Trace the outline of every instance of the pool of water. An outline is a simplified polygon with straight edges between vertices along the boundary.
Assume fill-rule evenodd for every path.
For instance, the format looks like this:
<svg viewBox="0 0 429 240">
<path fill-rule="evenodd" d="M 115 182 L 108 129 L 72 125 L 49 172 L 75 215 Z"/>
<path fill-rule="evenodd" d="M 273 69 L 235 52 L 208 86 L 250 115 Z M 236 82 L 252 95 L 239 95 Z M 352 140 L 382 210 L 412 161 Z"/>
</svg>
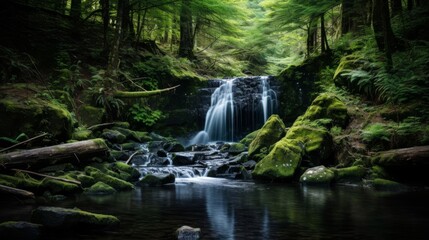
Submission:
<svg viewBox="0 0 429 240">
<path fill-rule="evenodd" d="M 117 231 L 94 235 L 84 234 L 76 236 L 53 236 L 52 239 L 90 239 L 94 240 L 125 239 L 172 239 L 175 230 L 183 225 L 202 228 L 202 239 L 425 239 L 429 233 L 429 191 L 419 191 L 396 193 L 377 192 L 357 187 L 338 186 L 329 188 L 305 187 L 298 185 L 284 185 L 260 184 L 222 179 L 204 178 L 176 179 L 176 184 L 157 188 L 144 187 L 110 196 L 98 197 L 80 196 L 75 199 L 58 202 L 55 206 L 70 207 L 77 207 L 83 210 L 114 215 L 121 219 L 121 226 Z M 37 204 L 13 203 L 0 201 L 0 221 L 28 219 L 31 211 Z"/>
</svg>

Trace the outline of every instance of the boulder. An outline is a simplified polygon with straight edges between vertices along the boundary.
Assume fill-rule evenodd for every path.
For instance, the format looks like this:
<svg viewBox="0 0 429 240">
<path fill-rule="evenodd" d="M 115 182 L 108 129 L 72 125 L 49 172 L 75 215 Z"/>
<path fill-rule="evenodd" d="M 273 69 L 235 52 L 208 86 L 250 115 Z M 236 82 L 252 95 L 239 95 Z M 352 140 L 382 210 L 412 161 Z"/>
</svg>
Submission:
<svg viewBox="0 0 429 240">
<path fill-rule="evenodd" d="M 130 183 L 116 177 L 107 174 L 93 167 L 88 166 L 86 167 L 85 168 L 85 173 L 95 179 L 95 181 L 100 181 L 114 188 L 114 189 L 119 191 L 124 190 L 130 190 L 134 188 L 134 186 Z"/>
<path fill-rule="evenodd" d="M 53 179 L 47 178 L 45 178 L 41 183 L 40 187 L 44 190 L 46 190 L 55 195 L 59 194 L 64 195 L 69 195 L 81 192 L 82 188 L 78 185 L 73 183 L 70 183 Z"/>
<path fill-rule="evenodd" d="M 139 186 L 147 185 L 148 186 L 159 186 L 175 182 L 175 178 L 174 174 L 170 173 L 168 174 L 149 174 L 143 177 L 137 184 Z"/>
<path fill-rule="evenodd" d="M 300 183 L 302 183 L 308 185 L 328 185 L 332 183 L 335 177 L 335 173 L 331 170 L 327 168 L 324 166 L 319 166 L 311 168 L 310 168 L 305 171 L 303 175 L 301 175 L 300 179 Z"/>
<path fill-rule="evenodd" d="M 269 148 L 278 141 L 285 136 L 286 132 L 286 128 L 279 116 L 274 114 L 270 116 L 270 117 L 259 131 L 253 141 L 250 143 L 248 152 L 250 157 L 248 158 L 256 161 L 260 161 L 268 152 Z"/>
<path fill-rule="evenodd" d="M 185 147 L 180 143 L 176 141 L 169 141 L 163 144 L 163 149 L 168 152 L 180 152 L 185 150 Z"/>
<path fill-rule="evenodd" d="M 113 143 L 122 143 L 126 140 L 126 136 L 118 131 L 116 130 L 108 129 L 104 129 L 102 135 L 101 133 L 101 137 Z"/>
<path fill-rule="evenodd" d="M 242 139 L 240 140 L 240 144 L 241 143 L 248 147 L 253 140 L 254 140 L 257 135 L 259 131 L 259 130 L 260 129 L 256 130 L 248 134 Z"/>
<path fill-rule="evenodd" d="M 304 148 L 304 156 L 310 163 L 310 167 L 315 166 L 322 164 L 328 164 L 331 159 L 333 152 L 333 142 L 332 137 L 326 129 L 319 127 L 312 127 L 304 125 L 299 125 L 297 126 L 294 124 L 287 133 L 285 138 L 288 139 L 294 140 L 294 142 L 299 144 L 297 146 Z"/>
<path fill-rule="evenodd" d="M 81 123 L 89 127 L 95 125 L 100 124 L 103 122 L 103 118 L 105 113 L 105 109 L 103 108 L 99 108 L 88 105 L 83 105 L 79 107 L 78 112 L 78 117 Z"/>
<path fill-rule="evenodd" d="M 196 240 L 200 239 L 201 229 L 199 228 L 194 228 L 187 226 L 182 226 L 176 230 L 176 236 L 178 240 Z"/>
<path fill-rule="evenodd" d="M 123 162 L 115 162 L 111 164 L 110 164 L 109 168 L 114 171 L 119 172 L 124 172 L 130 175 L 130 181 L 137 180 L 139 179 L 141 175 L 139 171 L 135 168 Z"/>
<path fill-rule="evenodd" d="M 408 187 L 400 183 L 385 179 L 377 178 L 375 179 L 366 181 L 365 184 L 366 186 L 374 189 L 380 191 L 404 191 L 408 189 Z"/>
<path fill-rule="evenodd" d="M 220 149 L 224 152 L 226 152 L 232 155 L 237 155 L 245 151 L 246 151 L 246 146 L 244 144 L 240 143 L 233 143 L 229 144 L 226 144 L 223 146 L 228 145 L 225 149 Z"/>
<path fill-rule="evenodd" d="M 44 92 L 40 86 L 25 84 L 15 84 L 13 85 L 5 85 L 0 87 L 0 116 L 2 116 L 2 122 L 0 126 L 0 136 L 12 138 L 20 133 L 25 133 L 29 136 L 37 136 L 42 132 L 46 132 L 52 135 L 53 139 L 57 140 L 58 142 L 70 139 L 73 128 L 73 119 L 71 114 L 65 105 L 59 104 L 54 101 L 47 100 L 37 93 Z"/>
<path fill-rule="evenodd" d="M 277 142 L 267 156 L 264 157 L 261 161 L 257 163 L 253 172 L 252 175 L 255 179 L 276 180 L 280 181 L 289 180 L 294 176 L 296 170 L 299 166 L 301 162 L 301 158 L 303 153 L 302 149 L 295 140 L 284 138 Z"/>
<path fill-rule="evenodd" d="M 355 183 L 362 182 L 362 179 L 366 176 L 368 171 L 365 167 L 361 166 L 353 166 L 345 168 L 340 168 L 333 170 L 336 172 L 335 181 L 339 183 Z"/>
<path fill-rule="evenodd" d="M 317 97 L 313 101 L 311 105 L 307 109 L 302 118 L 311 121 L 319 119 L 331 119 L 333 124 L 344 128 L 347 124 L 349 118 L 346 105 L 337 97 L 335 95 L 328 93 L 322 93 Z"/>
<path fill-rule="evenodd" d="M 6 222 L 0 223 L 0 236 L 2 236 L 2 239 L 32 240 L 39 239 L 40 237 L 40 233 L 41 225 L 22 221 L 10 221 Z"/>
<path fill-rule="evenodd" d="M 194 159 L 194 155 L 189 153 L 174 153 L 172 159 L 173 165 L 178 166 L 191 165 L 195 163 Z"/>
<path fill-rule="evenodd" d="M 31 221 L 42 225 L 49 228 L 59 228 L 63 229 L 84 230 L 106 229 L 110 229 L 118 227 L 120 222 L 119 219 L 111 215 L 97 214 L 80 210 L 76 208 L 72 209 L 57 207 L 39 207 L 32 211 Z"/>
<path fill-rule="evenodd" d="M 116 192 L 116 190 L 110 186 L 102 182 L 98 182 L 94 184 L 91 187 L 85 190 L 85 194 L 92 195 L 108 195 L 112 194 Z"/>
</svg>

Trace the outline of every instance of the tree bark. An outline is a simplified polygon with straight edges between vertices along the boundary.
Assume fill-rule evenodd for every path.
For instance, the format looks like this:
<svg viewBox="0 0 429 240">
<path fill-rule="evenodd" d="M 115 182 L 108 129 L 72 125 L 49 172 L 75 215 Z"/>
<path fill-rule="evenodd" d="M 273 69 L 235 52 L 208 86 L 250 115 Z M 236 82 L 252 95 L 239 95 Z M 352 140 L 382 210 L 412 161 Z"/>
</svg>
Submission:
<svg viewBox="0 0 429 240">
<path fill-rule="evenodd" d="M 331 51 L 330 50 L 327 39 L 326 31 L 325 27 L 324 14 L 322 14 L 321 17 L 321 49 L 322 53 L 329 51 L 327 52 Z"/>
<path fill-rule="evenodd" d="M 354 10 L 353 9 L 353 5 L 354 0 L 342 0 L 341 11 L 341 33 L 342 35 L 346 34 L 351 31 L 352 27 L 353 15 Z"/>
<path fill-rule="evenodd" d="M 376 42 L 378 47 L 380 51 L 384 51 L 386 55 L 387 64 L 388 68 L 392 68 L 392 53 L 395 48 L 395 37 L 392 30 L 390 22 L 390 18 L 388 2 L 387 0 L 374 0 L 373 11 L 373 28 Z"/>
<path fill-rule="evenodd" d="M 77 162 L 87 160 L 93 156 L 106 156 L 108 149 L 103 139 L 91 139 L 93 140 L 88 140 L 40 148 L 12 152 L 0 155 L 0 166 L 7 169 L 14 168 L 23 167 L 44 166 L 61 162 Z"/>
<path fill-rule="evenodd" d="M 4 185 L 0 185 L 0 192 L 13 195 L 19 197 L 25 198 L 29 198 L 33 199 L 35 198 L 34 193 L 24 190 L 16 188 L 10 187 Z"/>
<path fill-rule="evenodd" d="M 191 6 L 190 8 L 191 1 L 189 0 L 182 0 L 182 3 L 180 15 L 180 37 L 179 54 L 178 52 L 179 57 L 182 57 L 187 58 L 191 60 L 195 58 L 193 53 L 194 43 L 193 36 L 192 15 Z"/>
<path fill-rule="evenodd" d="M 425 166 L 429 166 L 429 146 L 420 146 L 416 147 L 412 147 L 408 148 L 396 149 L 385 151 L 375 153 L 371 159 L 372 164 L 381 166 L 386 167 L 393 167 L 412 166 L 421 167 Z"/>
<path fill-rule="evenodd" d="M 401 13 L 402 11 L 402 0 L 392 0 L 390 1 L 391 5 L 391 11 L 392 11 L 391 13 L 392 17 L 397 15 Z"/>
<path fill-rule="evenodd" d="M 80 20 L 82 11 L 82 1 L 80 0 L 71 0 L 71 2 L 70 15 L 73 20 L 77 22 L 78 21 Z"/>
<path fill-rule="evenodd" d="M 109 54 L 108 34 L 110 15 L 109 10 L 110 12 L 110 7 L 109 0 L 100 0 L 101 9 L 102 9 L 103 28 L 103 51 L 105 54 L 105 56 L 108 56 Z"/>
</svg>

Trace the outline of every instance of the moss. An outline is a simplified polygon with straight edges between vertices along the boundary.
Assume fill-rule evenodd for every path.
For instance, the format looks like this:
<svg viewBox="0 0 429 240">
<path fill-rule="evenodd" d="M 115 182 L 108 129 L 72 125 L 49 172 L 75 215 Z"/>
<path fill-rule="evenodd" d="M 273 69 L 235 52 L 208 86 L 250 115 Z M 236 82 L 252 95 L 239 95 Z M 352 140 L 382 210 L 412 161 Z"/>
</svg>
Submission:
<svg viewBox="0 0 429 240">
<path fill-rule="evenodd" d="M 370 173 L 369 178 L 372 179 L 380 178 L 385 179 L 389 179 L 390 177 L 386 170 L 382 167 L 378 166 L 372 166 L 370 170 Z"/>
<path fill-rule="evenodd" d="M 240 144 L 241 143 L 248 147 L 253 140 L 254 140 L 257 135 L 259 131 L 259 130 L 260 129 L 256 130 L 248 134 L 242 139 L 240 140 Z"/>
<path fill-rule="evenodd" d="M 53 194 L 57 194 L 68 195 L 80 192 L 82 191 L 82 189 L 79 185 L 71 183 L 69 183 L 53 179 L 47 178 L 46 178 L 41 182 L 41 187 L 43 190 L 47 190 Z"/>
<path fill-rule="evenodd" d="M 107 184 L 115 189 L 119 191 L 124 190 L 130 190 L 134 188 L 133 185 L 123 180 L 116 177 L 114 177 L 104 173 L 97 169 L 93 167 L 88 166 L 86 167 L 85 168 L 85 172 L 92 177 L 97 181 L 100 181 Z"/>
<path fill-rule="evenodd" d="M 264 125 L 259 131 L 253 141 L 250 143 L 248 153 L 249 151 L 249 158 L 259 162 L 263 157 L 259 155 L 264 147 L 267 148 L 274 144 L 282 138 L 286 133 L 286 128 L 284 124 L 278 115 L 271 115 Z"/>
<path fill-rule="evenodd" d="M 97 214 L 80 210 L 76 208 L 72 209 L 61 208 L 57 207 L 39 207 L 32 211 L 31 221 L 37 223 L 41 224 L 46 227 L 51 228 L 72 228 L 76 230 L 82 230 L 86 229 L 90 230 L 104 228 L 109 229 L 113 227 L 117 227 L 120 223 L 119 219 L 111 215 Z"/>
<path fill-rule="evenodd" d="M 78 140 L 78 141 L 90 139 L 92 138 L 92 131 L 88 130 L 81 130 L 73 132 L 72 137 L 73 140 Z"/>
<path fill-rule="evenodd" d="M 375 179 L 367 182 L 368 183 L 370 187 L 374 188 L 375 190 L 384 191 L 402 191 L 407 190 L 407 186 L 404 185 L 394 181 L 378 178 Z"/>
<path fill-rule="evenodd" d="M 105 139 L 113 143 L 122 143 L 126 140 L 126 136 L 118 131 L 117 130 L 105 129 L 102 134 L 101 136 Z"/>
<path fill-rule="evenodd" d="M 103 117 L 105 114 L 105 110 L 102 108 L 98 108 L 88 105 L 83 105 L 78 109 L 78 113 L 79 119 L 82 125 L 91 126 L 102 123 L 103 121 Z"/>
<path fill-rule="evenodd" d="M 331 170 L 327 168 L 324 166 L 316 166 L 318 167 L 308 168 L 300 178 L 300 182 L 304 184 L 313 185 L 328 185 L 332 183 L 335 177 L 335 173 Z"/>
<path fill-rule="evenodd" d="M 137 184 L 141 186 L 142 185 L 155 186 L 159 186 L 175 182 L 175 177 L 174 175 L 170 173 L 171 174 L 149 174 L 143 177 Z"/>
<path fill-rule="evenodd" d="M 81 182 L 82 187 L 88 187 L 94 184 L 95 183 L 95 179 L 92 177 L 84 174 L 80 174 L 76 176 L 77 180 Z"/>
<path fill-rule="evenodd" d="M 144 142 L 151 141 L 152 139 L 152 138 L 148 132 L 134 131 L 135 136 L 138 140 L 140 142 Z"/>
<path fill-rule="evenodd" d="M 138 150 L 140 147 L 140 145 L 136 143 L 132 142 L 127 142 L 122 144 L 121 145 L 121 149 L 123 150 L 127 150 L 131 151 Z"/>
<path fill-rule="evenodd" d="M 118 171 L 118 170 L 125 173 L 129 174 L 130 178 L 130 180 L 136 180 L 141 176 L 140 172 L 136 169 L 130 166 L 123 162 L 115 162 L 110 165 L 110 167 L 111 169 L 115 171 L 115 170 Z"/>
<path fill-rule="evenodd" d="M 85 190 L 85 194 L 92 195 L 107 195 L 112 194 L 116 192 L 116 190 L 110 186 L 102 182 L 98 182 L 94 184 L 89 188 Z"/>
<path fill-rule="evenodd" d="M 8 186 L 26 190 L 34 192 L 34 191 L 38 191 L 39 188 L 41 184 L 41 182 L 29 176 L 28 174 L 19 172 L 12 176 L 8 175 L 0 174 L 0 179 L 4 184 Z"/>
<path fill-rule="evenodd" d="M 336 174 L 335 178 L 337 182 L 344 183 L 352 183 L 361 182 L 363 178 L 367 175 L 367 169 L 362 166 L 351 166 L 351 167 L 335 169 Z"/>
<path fill-rule="evenodd" d="M 316 128 L 305 126 L 296 126 L 295 125 L 287 131 L 286 138 L 288 139 L 292 139 L 300 143 L 300 144 L 305 150 L 305 155 L 314 165 L 325 164 L 329 163 L 330 158 L 332 154 L 333 141 L 332 137 L 326 129 L 322 128 Z"/>
<path fill-rule="evenodd" d="M 244 144 L 240 143 L 233 143 L 231 144 L 224 144 L 221 149 L 221 151 L 231 153 L 229 154 L 235 155 L 239 154 L 245 151 L 246 150 L 246 146 Z"/>
<path fill-rule="evenodd" d="M 280 180 L 290 180 L 294 175 L 297 168 L 301 162 L 302 148 L 298 147 L 298 142 L 290 139 L 284 138 L 276 143 L 272 149 L 267 156 L 257 163 L 253 172 L 253 176 L 257 179 Z"/>
<path fill-rule="evenodd" d="M 328 93 L 323 93 L 318 96 L 312 103 L 303 115 L 303 119 L 313 120 L 320 119 L 332 119 L 333 125 L 337 125 L 343 127 L 345 127 L 347 123 L 349 118 L 346 105 L 336 96 Z"/>
</svg>

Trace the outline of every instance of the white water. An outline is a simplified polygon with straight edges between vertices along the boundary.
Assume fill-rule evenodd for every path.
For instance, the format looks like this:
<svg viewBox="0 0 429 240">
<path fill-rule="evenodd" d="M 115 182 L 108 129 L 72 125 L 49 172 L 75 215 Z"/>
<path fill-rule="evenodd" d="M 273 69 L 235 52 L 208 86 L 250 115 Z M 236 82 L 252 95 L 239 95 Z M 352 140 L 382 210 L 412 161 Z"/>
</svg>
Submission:
<svg viewBox="0 0 429 240">
<path fill-rule="evenodd" d="M 223 80 L 223 84 L 214 91 L 211 97 L 211 105 L 206 115 L 204 130 L 199 132 L 190 140 L 188 145 L 202 144 L 206 144 L 210 142 L 222 141 L 227 142 L 232 142 L 236 140 L 234 134 L 234 125 L 240 124 L 235 118 L 237 117 L 235 113 L 235 106 L 233 88 L 235 79 Z M 260 77 L 262 88 L 260 89 L 261 99 L 259 104 L 262 106 L 262 117 L 264 124 L 270 115 L 273 114 L 277 106 L 277 97 L 275 92 L 270 87 L 268 80 L 268 76 Z"/>
</svg>

